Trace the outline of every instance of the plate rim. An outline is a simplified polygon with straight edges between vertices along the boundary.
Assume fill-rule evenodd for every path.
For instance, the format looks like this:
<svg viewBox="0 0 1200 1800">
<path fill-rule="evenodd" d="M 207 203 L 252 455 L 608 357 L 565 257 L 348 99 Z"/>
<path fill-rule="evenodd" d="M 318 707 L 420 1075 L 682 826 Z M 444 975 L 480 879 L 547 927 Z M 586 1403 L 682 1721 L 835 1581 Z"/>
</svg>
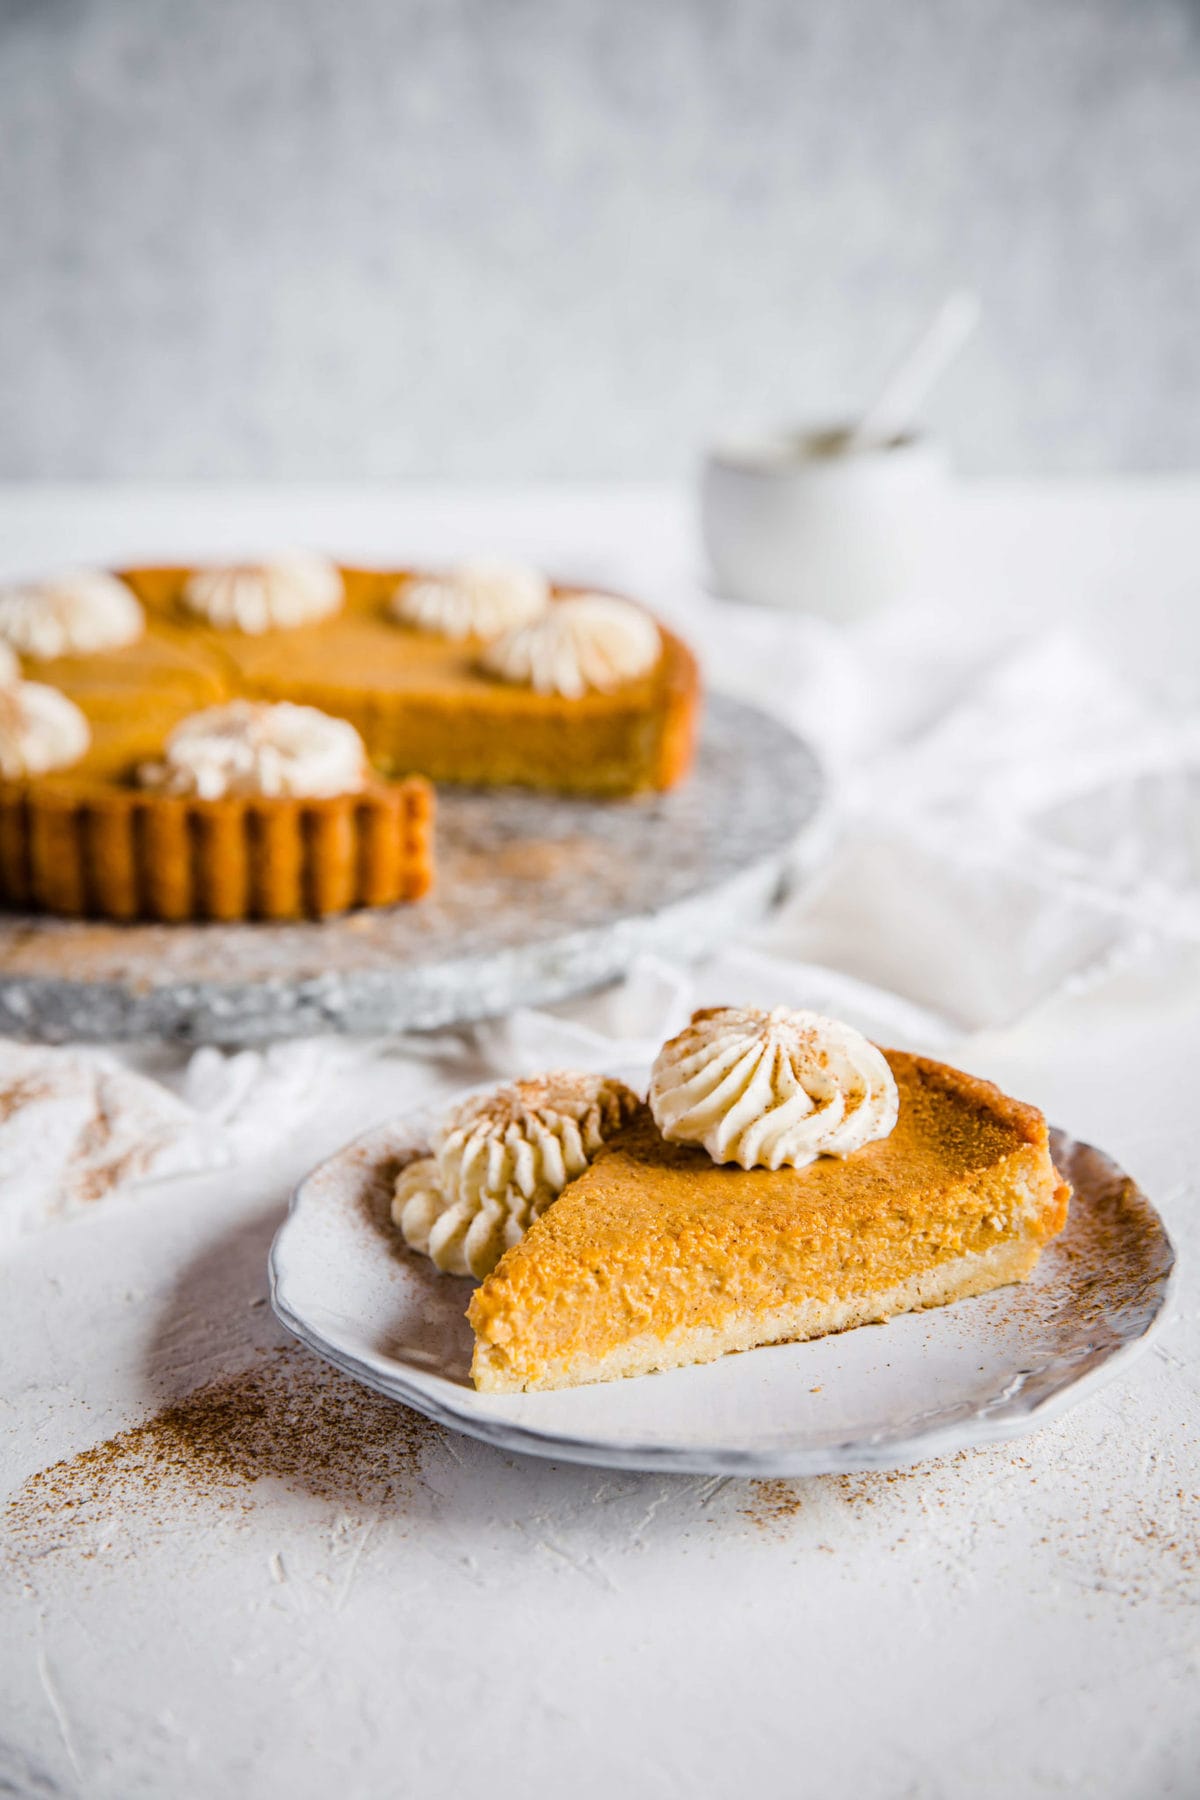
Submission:
<svg viewBox="0 0 1200 1800">
<path fill-rule="evenodd" d="M 1100 1361 L 1028 1401 L 990 1416 L 985 1409 L 875 1444 L 868 1438 L 850 1438 L 837 1444 L 790 1449 L 751 1450 L 680 1444 L 615 1444 L 548 1431 L 487 1415 L 485 1397 L 465 1389 L 484 1403 L 479 1412 L 459 1411 L 407 1377 L 408 1364 L 381 1355 L 382 1370 L 326 1337 L 287 1301 L 286 1242 L 310 1184 L 378 1139 L 385 1140 L 426 1112 L 454 1102 L 431 1100 L 367 1129 L 317 1164 L 292 1188 L 285 1217 L 275 1232 L 268 1257 L 269 1298 L 274 1314 L 289 1332 L 316 1355 L 362 1385 L 446 1427 L 505 1452 L 578 1465 L 657 1473 L 712 1474 L 743 1478 L 804 1477 L 902 1468 L 965 1450 L 1009 1441 L 1047 1424 L 1101 1389 L 1151 1346 L 1173 1314 L 1179 1283 L 1179 1253 L 1161 1213 L 1139 1184 L 1105 1150 L 1054 1126 L 1050 1136 L 1099 1159 L 1109 1171 L 1131 1184 L 1155 1220 L 1165 1265 L 1157 1281 L 1157 1305 L 1141 1332 L 1110 1347 Z M 473 1084 L 467 1094 L 495 1084 Z"/>
</svg>

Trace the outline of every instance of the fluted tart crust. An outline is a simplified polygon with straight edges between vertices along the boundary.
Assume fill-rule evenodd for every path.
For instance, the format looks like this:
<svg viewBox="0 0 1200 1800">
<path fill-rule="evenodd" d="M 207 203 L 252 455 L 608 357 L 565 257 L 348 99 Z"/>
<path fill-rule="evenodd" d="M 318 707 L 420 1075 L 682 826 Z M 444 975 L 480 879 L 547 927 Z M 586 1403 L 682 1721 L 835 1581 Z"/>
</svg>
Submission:
<svg viewBox="0 0 1200 1800">
<path fill-rule="evenodd" d="M 379 906 L 417 899 L 427 892 L 433 880 L 433 793 L 426 781 L 412 778 L 333 798 L 231 797 L 215 800 L 153 793 L 116 785 L 87 792 L 62 781 L 58 786 L 6 783 L 0 786 L 0 903 L 11 908 L 35 908 L 65 915 L 168 922 L 317 918 L 359 906 Z"/>
</svg>

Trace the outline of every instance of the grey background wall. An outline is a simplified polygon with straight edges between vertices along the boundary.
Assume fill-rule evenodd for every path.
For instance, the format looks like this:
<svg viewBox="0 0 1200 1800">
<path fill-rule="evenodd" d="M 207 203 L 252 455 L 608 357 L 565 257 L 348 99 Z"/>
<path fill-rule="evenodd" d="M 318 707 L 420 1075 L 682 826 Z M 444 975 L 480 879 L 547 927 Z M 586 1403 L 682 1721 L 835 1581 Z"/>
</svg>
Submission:
<svg viewBox="0 0 1200 1800">
<path fill-rule="evenodd" d="M 895 351 L 953 283 L 975 283 L 986 305 L 985 327 L 933 409 L 969 469 L 1143 469 L 1200 464 L 1200 9 L 1195 0 L 417 0 L 0 0 L 0 474 L 11 476 L 652 476 L 685 470 L 699 444 L 732 421 L 843 411 L 871 392 Z"/>
</svg>

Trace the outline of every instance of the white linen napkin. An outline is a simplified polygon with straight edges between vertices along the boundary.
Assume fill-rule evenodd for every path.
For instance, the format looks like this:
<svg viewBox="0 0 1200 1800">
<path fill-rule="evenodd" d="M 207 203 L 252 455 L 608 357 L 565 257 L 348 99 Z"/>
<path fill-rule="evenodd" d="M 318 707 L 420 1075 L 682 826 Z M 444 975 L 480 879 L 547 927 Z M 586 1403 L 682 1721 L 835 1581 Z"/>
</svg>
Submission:
<svg viewBox="0 0 1200 1800">
<path fill-rule="evenodd" d="M 1009 1024 L 1065 987 L 1093 982 L 1156 941 L 1200 941 L 1200 725 L 1164 716 L 1065 634 L 1014 648 L 914 739 L 870 756 L 845 782 L 839 845 L 817 879 L 800 892 L 756 940 L 774 954 L 839 968 L 908 998 L 965 1031 Z"/>
<path fill-rule="evenodd" d="M 126 1068 L 105 1054 L 36 1047 L 0 1039 L 0 1247 L 42 1226 L 80 1214 L 121 1187 L 207 1167 L 209 1158 L 196 1114 L 157 1082 Z"/>
</svg>

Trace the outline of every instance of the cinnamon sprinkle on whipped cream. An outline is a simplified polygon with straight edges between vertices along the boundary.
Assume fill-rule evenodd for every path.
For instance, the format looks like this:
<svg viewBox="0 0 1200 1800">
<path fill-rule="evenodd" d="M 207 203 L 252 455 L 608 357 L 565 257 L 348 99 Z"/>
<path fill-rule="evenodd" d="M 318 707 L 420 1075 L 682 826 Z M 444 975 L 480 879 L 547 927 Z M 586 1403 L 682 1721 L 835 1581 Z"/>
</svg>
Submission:
<svg viewBox="0 0 1200 1800">
<path fill-rule="evenodd" d="M 127 584 L 104 570 L 83 569 L 66 571 L 48 578 L 0 587 L 0 640 L 20 655 L 46 661 L 66 655 L 86 655 L 123 647 L 142 637 L 146 625 L 141 606 Z"/>
<path fill-rule="evenodd" d="M 648 1099 L 654 1118 L 667 1141 L 702 1146 L 715 1162 L 770 1169 L 805 1166 L 821 1155 L 842 1157 L 892 1132 L 898 1115 L 898 1088 L 884 1054 L 852 1027 L 807 1010 L 724 1007 L 697 1012 L 683 1032 L 666 1044 L 653 1065 Z"/>
<path fill-rule="evenodd" d="M 340 570 L 324 556 L 308 553 L 295 553 L 269 560 L 206 567 L 191 573 L 184 585 L 181 598 L 184 608 L 217 628 L 237 630 L 249 635 L 315 624 L 339 612 L 344 602 L 344 586 Z"/>
<path fill-rule="evenodd" d="M 488 641 L 541 617 L 550 605 L 550 585 L 542 573 L 529 565 L 496 557 L 467 558 L 443 573 L 409 577 L 397 589 L 391 601 L 391 615 L 399 622 L 425 632 L 457 641 L 473 637 Z"/>
<path fill-rule="evenodd" d="M 84 756 L 91 743 L 91 730 L 86 716 L 74 702 L 57 689 L 40 683 L 19 680 L 0 685 L 0 776 L 7 780 L 39 775 L 72 766 Z"/>
<path fill-rule="evenodd" d="M 605 1141 L 631 1118 L 640 1102 L 622 1082 L 601 1075 L 562 1072 L 503 1085 L 459 1105 L 443 1121 L 433 1155 L 411 1164 L 397 1178 L 392 1216 L 409 1245 L 431 1258 L 441 1271 L 484 1278 L 571 1181 L 586 1168 Z"/>
<path fill-rule="evenodd" d="M 572 596 L 555 603 L 542 618 L 507 634 L 488 647 L 480 661 L 486 671 L 502 681 L 531 687 L 537 692 L 576 700 L 591 692 L 608 692 L 651 671 L 662 654 L 662 639 L 656 623 L 642 609 L 619 597 L 591 593 Z"/>
<path fill-rule="evenodd" d="M 273 704 L 240 700 L 202 710 L 184 719 L 168 737 L 161 762 L 143 765 L 138 774 L 142 785 L 162 792 L 213 800 L 233 795 L 326 798 L 362 790 L 367 780 L 367 760 L 362 740 L 352 725 L 311 707 L 284 702 Z"/>
</svg>

